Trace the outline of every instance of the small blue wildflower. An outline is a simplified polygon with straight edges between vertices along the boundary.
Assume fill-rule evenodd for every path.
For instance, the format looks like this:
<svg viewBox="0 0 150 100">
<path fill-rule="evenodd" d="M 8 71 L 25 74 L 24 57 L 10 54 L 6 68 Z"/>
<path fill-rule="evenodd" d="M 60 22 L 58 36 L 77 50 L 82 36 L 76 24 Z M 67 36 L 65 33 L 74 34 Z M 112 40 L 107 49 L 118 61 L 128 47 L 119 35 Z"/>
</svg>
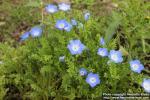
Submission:
<svg viewBox="0 0 150 100">
<path fill-rule="evenodd" d="M 71 22 L 72 25 L 76 26 L 77 25 L 77 21 L 74 19 L 72 19 Z"/>
<path fill-rule="evenodd" d="M 60 56 L 59 59 L 60 62 L 64 62 L 65 60 L 65 56 Z"/>
<path fill-rule="evenodd" d="M 141 73 L 142 70 L 144 70 L 144 67 L 139 60 L 134 60 L 130 61 L 130 69 L 135 72 L 140 73 Z"/>
<path fill-rule="evenodd" d="M 67 47 L 68 48 L 72 55 L 81 54 L 82 52 L 85 48 L 84 44 L 82 44 L 80 40 L 71 40 Z"/>
<path fill-rule="evenodd" d="M 60 30 L 64 30 L 68 32 L 71 31 L 72 27 L 72 25 L 65 20 L 64 19 L 62 20 L 57 20 L 55 27 L 59 29 Z"/>
<path fill-rule="evenodd" d="M 32 37 L 40 37 L 42 34 L 42 28 L 38 26 L 34 26 L 36 27 L 31 28 L 30 33 Z"/>
<path fill-rule="evenodd" d="M 70 32 L 72 28 L 72 25 L 71 24 L 67 22 L 66 26 L 64 28 L 65 31 Z"/>
<path fill-rule="evenodd" d="M 83 76 L 87 75 L 87 70 L 85 68 L 81 68 L 79 71 L 80 75 Z"/>
<path fill-rule="evenodd" d="M 20 40 L 23 41 L 27 39 L 28 37 L 29 39 L 30 33 L 31 32 L 27 32 L 23 33 L 20 37 Z"/>
<path fill-rule="evenodd" d="M 64 20 L 57 20 L 55 27 L 59 29 L 60 30 L 64 30 L 64 29 L 67 25 L 68 24 L 66 20 L 62 19 Z"/>
<path fill-rule="evenodd" d="M 121 63 L 123 60 L 122 53 L 119 51 L 111 50 L 109 54 L 109 56 L 110 60 L 116 63 Z"/>
<path fill-rule="evenodd" d="M 50 4 L 45 7 L 46 12 L 50 13 L 54 13 L 58 11 L 58 9 L 56 5 Z"/>
<path fill-rule="evenodd" d="M 144 79 L 142 83 L 142 86 L 147 93 L 150 93 L 150 79 Z"/>
<path fill-rule="evenodd" d="M 103 57 L 108 56 L 108 52 L 107 48 L 99 48 L 97 54 Z"/>
<path fill-rule="evenodd" d="M 90 18 L 90 13 L 88 12 L 84 14 L 84 19 L 87 20 Z"/>
<path fill-rule="evenodd" d="M 97 74 L 89 73 L 86 79 L 86 81 L 92 88 L 99 84 L 100 84 L 100 82 L 99 75 Z"/>
<path fill-rule="evenodd" d="M 100 38 L 100 43 L 101 45 L 105 45 L 105 42 L 103 37 Z"/>
<path fill-rule="evenodd" d="M 70 6 L 70 4 L 62 3 L 61 2 L 58 6 L 60 10 L 65 11 L 67 11 L 71 9 Z"/>
</svg>

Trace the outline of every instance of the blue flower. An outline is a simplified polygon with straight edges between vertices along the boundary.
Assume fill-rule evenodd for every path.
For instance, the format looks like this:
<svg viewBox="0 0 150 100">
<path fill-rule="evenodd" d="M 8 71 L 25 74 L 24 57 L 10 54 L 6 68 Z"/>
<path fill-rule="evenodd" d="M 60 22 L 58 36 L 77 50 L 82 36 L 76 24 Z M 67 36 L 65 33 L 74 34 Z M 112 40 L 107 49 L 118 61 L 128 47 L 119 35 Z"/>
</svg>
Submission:
<svg viewBox="0 0 150 100">
<path fill-rule="evenodd" d="M 56 5 L 50 4 L 45 7 L 46 12 L 50 13 L 54 13 L 58 11 L 58 9 Z"/>
<path fill-rule="evenodd" d="M 135 72 L 140 73 L 141 73 L 142 70 L 144 70 L 144 67 L 139 60 L 134 60 L 130 61 L 130 69 Z"/>
<path fill-rule="evenodd" d="M 62 3 L 58 5 L 59 9 L 63 11 L 67 11 L 70 10 L 70 4 Z"/>
<path fill-rule="evenodd" d="M 111 50 L 109 56 L 110 60 L 116 63 L 121 63 L 123 60 L 122 53 L 119 51 Z"/>
<path fill-rule="evenodd" d="M 31 28 L 30 33 L 32 37 L 40 37 L 42 34 L 42 28 L 38 26 L 34 26 L 36 27 Z"/>
<path fill-rule="evenodd" d="M 81 68 L 79 71 L 80 75 L 83 76 L 87 75 L 87 70 L 85 68 Z"/>
<path fill-rule="evenodd" d="M 150 93 L 150 79 L 144 79 L 143 84 L 142 82 L 142 86 L 147 93 Z"/>
<path fill-rule="evenodd" d="M 108 56 L 108 52 L 107 48 L 99 48 L 97 54 L 103 57 Z"/>
<path fill-rule="evenodd" d="M 30 33 L 31 32 L 26 32 L 20 36 L 20 40 L 23 41 L 27 39 L 28 37 L 29 39 Z"/>
<path fill-rule="evenodd" d="M 101 45 L 105 45 L 105 42 L 103 37 L 100 38 L 100 43 Z"/>
<path fill-rule="evenodd" d="M 60 56 L 59 59 L 60 62 L 64 62 L 65 60 L 65 56 Z"/>
<path fill-rule="evenodd" d="M 55 27 L 59 29 L 60 30 L 66 30 L 67 32 L 71 31 L 72 27 L 72 25 L 65 20 L 64 19 L 62 20 L 57 20 Z"/>
<path fill-rule="evenodd" d="M 87 20 L 90 18 L 90 13 L 88 12 L 84 14 L 84 19 Z"/>
<path fill-rule="evenodd" d="M 81 54 L 82 52 L 85 48 L 84 44 L 82 44 L 80 40 L 71 40 L 67 47 L 68 48 L 72 55 Z"/>
<path fill-rule="evenodd" d="M 74 19 L 72 19 L 71 22 L 72 25 L 76 26 L 77 25 L 77 21 Z"/>
<path fill-rule="evenodd" d="M 72 25 L 71 24 L 67 22 L 65 28 L 64 26 L 64 30 L 67 30 L 65 31 L 70 32 L 72 28 Z"/>
<path fill-rule="evenodd" d="M 64 29 L 67 25 L 67 21 L 65 20 L 57 20 L 55 27 L 59 29 L 60 30 L 64 30 Z"/>
<path fill-rule="evenodd" d="M 86 79 L 86 81 L 92 88 L 99 84 L 100 84 L 100 82 L 99 75 L 97 74 L 89 73 Z"/>
</svg>

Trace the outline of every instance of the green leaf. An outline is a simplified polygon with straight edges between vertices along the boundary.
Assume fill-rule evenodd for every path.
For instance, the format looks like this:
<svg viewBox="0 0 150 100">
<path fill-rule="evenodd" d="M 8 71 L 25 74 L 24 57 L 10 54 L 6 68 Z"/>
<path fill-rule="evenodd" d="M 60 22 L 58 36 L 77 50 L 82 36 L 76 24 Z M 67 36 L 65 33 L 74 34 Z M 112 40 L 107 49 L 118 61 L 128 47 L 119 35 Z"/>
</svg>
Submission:
<svg viewBox="0 0 150 100">
<path fill-rule="evenodd" d="M 111 22 L 110 20 L 109 25 L 106 31 L 105 40 L 107 44 L 112 38 L 116 31 L 116 30 L 120 24 L 121 20 L 121 18 L 119 14 L 115 12 L 112 13 Z"/>
<path fill-rule="evenodd" d="M 117 72 L 117 66 L 110 66 L 109 70 L 112 78 L 117 79 L 119 79 L 119 76 Z"/>
<path fill-rule="evenodd" d="M 125 56 L 129 55 L 128 51 L 122 46 L 120 46 L 120 51 L 124 54 L 122 55 L 127 55 Z"/>
<path fill-rule="evenodd" d="M 31 7 L 40 7 L 41 3 L 40 1 L 36 0 L 32 1 L 30 1 L 24 6 Z"/>
</svg>

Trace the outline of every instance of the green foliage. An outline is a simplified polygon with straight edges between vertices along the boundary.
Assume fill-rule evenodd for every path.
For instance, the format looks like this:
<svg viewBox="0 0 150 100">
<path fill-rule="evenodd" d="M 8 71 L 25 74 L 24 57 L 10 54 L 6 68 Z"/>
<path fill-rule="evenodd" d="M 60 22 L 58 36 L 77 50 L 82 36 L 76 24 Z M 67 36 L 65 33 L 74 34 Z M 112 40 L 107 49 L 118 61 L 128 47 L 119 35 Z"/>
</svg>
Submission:
<svg viewBox="0 0 150 100">
<path fill-rule="evenodd" d="M 126 1 L 114 0 L 119 4 L 119 8 L 115 10 L 108 15 L 98 17 L 93 15 L 88 21 L 84 21 L 83 11 L 75 9 L 65 13 L 61 11 L 52 15 L 43 15 L 43 21 L 39 12 L 36 13 L 37 17 L 27 16 L 29 8 L 36 9 L 41 7 L 38 1 L 35 2 L 31 0 L 27 5 L 18 8 L 11 13 L 14 18 L 14 22 L 22 21 L 22 19 L 27 21 L 28 20 L 32 22 L 41 20 L 41 25 L 44 25 L 44 31 L 42 37 L 38 38 L 30 38 L 22 44 L 18 43 L 16 48 L 5 41 L 5 43 L 0 43 L 0 61 L 4 61 L 0 66 L 0 97 L 4 97 L 8 93 L 8 89 L 7 85 L 12 84 L 19 90 L 19 94 L 25 99 L 38 100 L 52 100 L 50 99 L 59 100 L 74 100 L 78 99 L 87 100 L 100 100 L 102 93 L 123 93 L 127 92 L 132 93 L 139 93 L 144 92 L 140 86 L 142 82 L 143 78 L 149 78 L 148 74 L 136 74 L 130 70 L 128 61 L 132 59 L 138 58 L 142 60 L 145 64 L 149 63 L 148 60 L 143 58 L 148 55 L 150 48 L 147 41 L 149 38 L 148 29 L 149 19 L 144 19 L 149 15 L 143 12 L 148 10 L 148 3 L 144 4 L 142 0 L 127 0 Z M 114 49 L 119 49 L 123 52 L 124 56 L 124 62 L 120 64 L 116 64 L 111 61 L 108 65 L 109 58 L 103 58 L 97 55 L 97 48 L 102 47 L 99 43 L 100 37 L 104 37 L 107 43 L 104 47 L 108 48 L 109 50 Z M 56 20 L 61 19 L 67 19 L 69 22 L 71 18 L 75 18 L 79 22 L 83 23 L 84 27 L 79 29 L 76 27 L 70 32 L 61 31 L 54 28 Z M 101 82 L 97 87 L 92 88 L 86 83 L 85 78 L 79 75 L 79 69 L 82 67 L 86 68 L 89 72 L 93 72 L 99 74 Z M 72 56 L 67 48 L 67 45 L 71 39 L 79 39 L 87 46 L 89 50 L 85 50 L 81 55 Z M 78 3 L 81 2 L 91 4 L 96 0 L 75 0 L 74 3 Z M 65 62 L 60 62 L 59 57 L 63 55 L 65 56 Z M 37 23 L 29 23 L 32 25 L 37 25 Z M 18 10 L 21 8 L 23 10 Z M 21 13 L 16 11 L 21 11 Z M 146 69 L 147 73 L 149 71 Z M 134 85 L 137 84 L 137 87 Z"/>
<path fill-rule="evenodd" d="M 82 4 L 80 3 L 88 5 L 92 5 L 96 0 L 73 0 L 72 2 L 76 4 Z"/>
<path fill-rule="evenodd" d="M 20 36 L 24 31 L 28 30 L 29 27 L 35 24 L 38 24 L 40 20 L 41 16 L 40 12 L 39 11 L 40 8 L 37 8 L 33 9 L 33 7 L 27 6 L 26 7 L 27 3 L 28 0 L 18 0 L 20 1 L 16 0 L 12 1 L 13 0 L 2 0 L 0 6 L 1 4 L 0 9 L 1 14 L 0 19 L 0 41 L 4 42 L 5 41 L 9 42 L 12 45 L 16 44 L 16 43 L 12 37 L 17 39 L 19 34 Z M 33 0 L 36 1 L 38 0 Z"/>
<path fill-rule="evenodd" d="M 150 47 L 147 40 L 149 40 L 150 38 L 149 29 L 148 25 L 149 27 L 150 20 L 146 18 L 149 16 L 149 13 L 145 13 L 143 12 L 147 12 L 149 8 L 149 3 L 145 1 L 145 2 L 141 0 L 131 0 L 131 3 L 130 0 L 126 0 L 128 1 L 120 1 L 119 3 L 120 7 L 120 11 L 123 13 L 120 13 L 121 19 L 122 17 L 121 26 L 121 30 L 122 30 L 120 35 L 124 35 L 125 43 L 126 41 L 125 45 L 126 49 L 128 48 L 127 52 L 128 51 L 129 51 L 132 57 L 140 58 L 140 56 L 141 55 L 142 55 L 141 57 L 144 55 L 144 56 L 150 52 Z M 146 60 L 143 58 L 141 58 L 141 59 Z M 119 36 L 122 37 L 124 36 Z"/>
</svg>

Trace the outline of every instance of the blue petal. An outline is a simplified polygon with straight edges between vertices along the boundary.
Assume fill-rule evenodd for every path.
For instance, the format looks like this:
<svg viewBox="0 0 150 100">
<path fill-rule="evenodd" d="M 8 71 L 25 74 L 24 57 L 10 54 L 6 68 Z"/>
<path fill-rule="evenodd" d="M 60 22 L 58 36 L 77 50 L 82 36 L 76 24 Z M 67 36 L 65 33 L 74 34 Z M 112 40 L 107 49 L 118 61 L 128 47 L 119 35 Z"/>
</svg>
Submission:
<svg viewBox="0 0 150 100">
<path fill-rule="evenodd" d="M 65 26 L 67 26 L 67 22 L 64 18 L 63 20 L 57 20 L 55 27 L 59 29 L 60 30 L 64 30 Z M 61 26 L 62 25 L 64 26 Z"/>
<path fill-rule="evenodd" d="M 150 93 L 150 87 L 149 89 L 150 85 L 150 79 L 144 79 L 142 83 L 142 87 L 144 88 L 145 92 Z M 149 85 L 149 87 L 147 89 L 144 85 L 145 83 Z"/>
<path fill-rule="evenodd" d="M 34 26 L 36 27 L 33 27 L 30 31 L 31 36 L 34 37 L 40 37 L 42 34 L 42 28 L 38 26 Z"/>
<path fill-rule="evenodd" d="M 133 60 L 128 63 L 130 63 L 130 67 L 132 71 L 139 73 L 141 73 L 142 70 L 144 70 L 144 66 L 141 64 L 139 60 Z M 136 64 L 138 67 L 138 69 L 134 69 L 134 66 L 132 66 Z"/>
<path fill-rule="evenodd" d="M 77 54 L 81 54 L 83 51 L 85 47 L 80 41 L 81 40 L 70 40 L 70 41 L 67 47 L 71 53 L 73 55 Z M 79 47 L 77 51 L 74 51 L 73 48 L 75 45 Z"/>
<path fill-rule="evenodd" d="M 100 43 L 101 45 L 105 45 L 105 42 L 103 37 L 101 38 L 100 39 Z"/>
<path fill-rule="evenodd" d="M 74 19 L 71 20 L 72 25 L 76 26 L 77 25 L 77 21 Z"/>
<path fill-rule="evenodd" d="M 109 56 L 110 60 L 111 60 L 116 63 L 121 63 L 123 60 L 122 53 L 119 51 L 111 50 Z M 116 58 L 117 59 L 113 59 L 112 56 L 114 56 L 115 54 Z"/>
<path fill-rule="evenodd" d="M 62 3 L 61 2 L 58 6 L 60 10 L 65 11 L 71 10 L 70 9 L 70 4 Z"/>
<path fill-rule="evenodd" d="M 99 75 L 97 74 L 89 73 L 86 79 L 86 81 L 92 88 L 99 84 L 100 82 Z M 96 81 L 93 83 L 90 81 L 91 78 L 95 78 Z"/>
<path fill-rule="evenodd" d="M 26 32 L 20 36 L 20 40 L 23 41 L 27 39 L 28 37 L 29 39 L 30 32 Z"/>
<path fill-rule="evenodd" d="M 48 13 L 54 13 L 58 11 L 58 9 L 56 5 L 50 4 L 46 6 L 45 9 Z"/>
<path fill-rule="evenodd" d="M 90 16 L 90 13 L 88 12 L 89 13 L 85 13 L 84 18 L 86 20 L 88 20 Z"/>
<path fill-rule="evenodd" d="M 99 48 L 97 54 L 103 57 L 108 56 L 108 53 L 107 48 Z"/>
<path fill-rule="evenodd" d="M 72 25 L 71 24 L 67 22 L 67 23 L 64 29 L 68 32 L 71 31 L 72 27 Z"/>
<path fill-rule="evenodd" d="M 81 76 L 85 76 L 87 74 L 87 70 L 85 68 L 81 68 L 79 71 L 79 72 Z"/>
</svg>

